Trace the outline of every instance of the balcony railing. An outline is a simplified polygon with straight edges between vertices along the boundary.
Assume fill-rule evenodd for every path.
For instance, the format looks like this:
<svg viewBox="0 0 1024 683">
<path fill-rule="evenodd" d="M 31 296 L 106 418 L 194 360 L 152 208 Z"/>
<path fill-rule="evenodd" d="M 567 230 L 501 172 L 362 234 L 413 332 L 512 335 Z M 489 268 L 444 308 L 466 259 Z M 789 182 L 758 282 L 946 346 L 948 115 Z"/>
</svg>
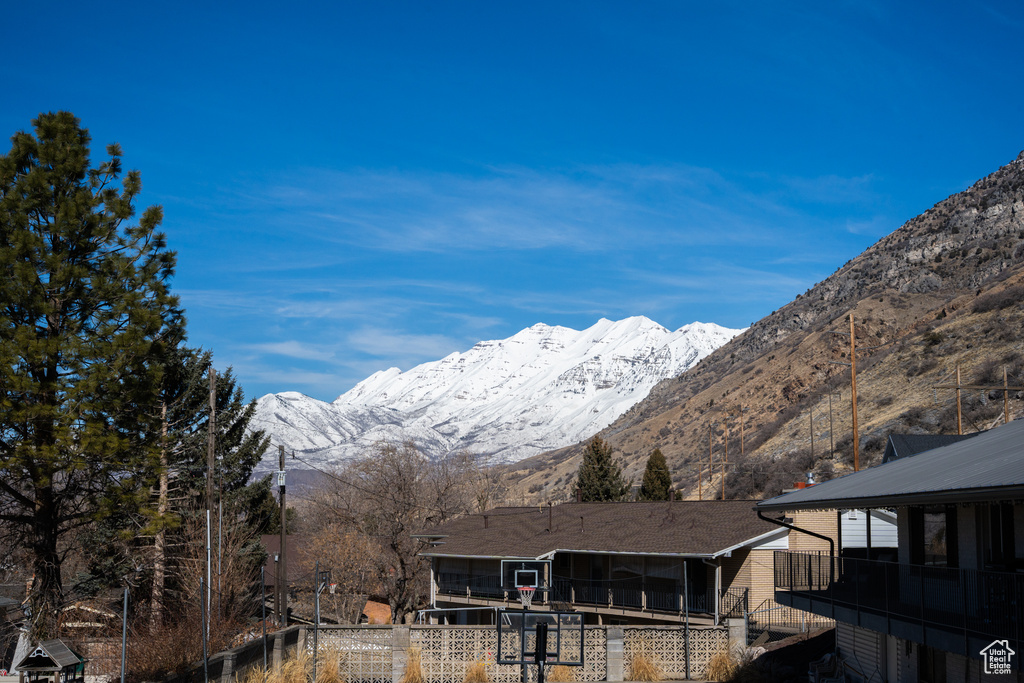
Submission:
<svg viewBox="0 0 1024 683">
<path fill-rule="evenodd" d="M 549 593 L 535 597 L 535 603 L 554 602 L 665 612 L 682 613 L 686 608 L 695 613 L 714 614 L 715 608 L 712 592 L 690 591 L 685 607 L 682 601 L 683 583 L 671 579 L 641 578 L 602 580 L 573 579 L 555 576 Z M 502 588 L 500 575 L 471 576 L 461 573 L 440 573 L 437 578 L 438 593 L 488 599 L 496 599 L 515 598 L 514 591 L 507 592 Z M 731 588 L 722 592 L 719 608 L 721 617 L 741 617 L 748 608 L 746 588 Z"/>
<path fill-rule="evenodd" d="M 1019 642 L 1024 618 L 1024 574 L 1020 574 L 834 557 L 812 553 L 776 551 L 774 567 L 776 589 L 807 598 L 813 602 L 815 612 L 832 611 L 827 616 L 841 615 L 843 609 L 854 610 L 883 619 L 888 633 L 901 632 L 901 626 L 937 628 L 958 637 L 982 640 L 1010 639 Z M 965 644 L 964 649 L 970 652 L 971 648 Z"/>
<path fill-rule="evenodd" d="M 463 573 L 443 572 L 438 575 L 437 584 L 439 593 L 493 599 L 504 599 L 506 590 L 502 587 L 501 575 L 479 575 L 471 576 Z"/>
</svg>

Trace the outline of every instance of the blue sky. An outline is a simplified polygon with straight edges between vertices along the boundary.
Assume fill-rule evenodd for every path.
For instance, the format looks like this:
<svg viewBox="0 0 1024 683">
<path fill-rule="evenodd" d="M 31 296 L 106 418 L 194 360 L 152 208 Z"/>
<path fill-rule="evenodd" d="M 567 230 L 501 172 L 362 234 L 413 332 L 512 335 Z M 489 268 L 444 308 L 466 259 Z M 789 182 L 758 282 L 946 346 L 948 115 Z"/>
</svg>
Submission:
<svg viewBox="0 0 1024 683">
<path fill-rule="evenodd" d="M 647 316 L 672 329 L 697 319 L 742 328 L 786 303 L 904 222 L 1016 157 L 1024 147 L 1024 5 L 1018 2 L 437 2 L 241 3 L 16 3 L 4 9 L 0 135 L 26 129 L 40 111 L 70 109 L 93 134 L 95 160 L 109 141 L 123 145 L 126 166 L 143 172 L 143 205 L 161 204 L 165 231 L 179 258 L 174 287 L 188 313 L 191 344 L 213 349 L 217 366 L 233 366 L 248 396 L 293 389 L 329 401 L 378 369 L 413 366 L 541 322 L 583 329 L 603 317 Z"/>
</svg>

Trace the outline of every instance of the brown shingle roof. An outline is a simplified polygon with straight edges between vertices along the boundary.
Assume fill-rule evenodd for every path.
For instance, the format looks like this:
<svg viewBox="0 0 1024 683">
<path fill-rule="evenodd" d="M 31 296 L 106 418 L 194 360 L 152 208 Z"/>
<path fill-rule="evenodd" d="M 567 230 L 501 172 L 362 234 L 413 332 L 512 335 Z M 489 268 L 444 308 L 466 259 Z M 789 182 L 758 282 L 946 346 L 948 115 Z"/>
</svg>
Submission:
<svg viewBox="0 0 1024 683">
<path fill-rule="evenodd" d="M 695 501 L 607 503 L 569 503 L 553 506 L 500 508 L 461 518 L 416 535 L 436 538 L 439 544 L 422 553 L 429 556 L 504 557 L 536 558 L 556 550 L 581 552 L 659 554 L 713 556 L 780 528 L 758 518 L 753 508 L 756 501 Z"/>
</svg>

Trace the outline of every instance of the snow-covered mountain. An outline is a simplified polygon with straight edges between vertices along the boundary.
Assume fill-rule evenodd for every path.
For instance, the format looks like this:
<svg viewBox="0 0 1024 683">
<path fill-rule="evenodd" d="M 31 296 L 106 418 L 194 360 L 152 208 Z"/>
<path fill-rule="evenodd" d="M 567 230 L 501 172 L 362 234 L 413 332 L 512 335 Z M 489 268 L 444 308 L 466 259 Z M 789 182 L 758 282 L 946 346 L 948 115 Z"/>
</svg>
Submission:
<svg viewBox="0 0 1024 683">
<path fill-rule="evenodd" d="M 503 340 L 478 342 L 472 349 L 401 372 L 397 367 L 374 374 L 329 404 L 292 391 L 260 397 L 253 423 L 305 460 L 332 465 L 364 453 L 382 440 L 397 442 L 411 439 L 431 456 L 463 449 L 498 462 L 515 461 L 590 437 L 644 398 L 658 381 L 680 374 L 742 331 L 707 323 L 692 323 L 672 332 L 645 317 L 634 317 L 615 322 L 603 319 L 584 331 L 538 324 Z M 257 474 L 277 469 L 276 449 L 257 467 Z"/>
</svg>

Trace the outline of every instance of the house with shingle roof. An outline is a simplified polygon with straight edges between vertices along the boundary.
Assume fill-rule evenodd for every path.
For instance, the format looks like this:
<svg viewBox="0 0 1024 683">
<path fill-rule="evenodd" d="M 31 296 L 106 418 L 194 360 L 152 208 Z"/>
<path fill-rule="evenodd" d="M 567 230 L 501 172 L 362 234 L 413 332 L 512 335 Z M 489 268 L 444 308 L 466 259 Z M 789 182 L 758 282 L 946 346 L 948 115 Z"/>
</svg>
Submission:
<svg viewBox="0 0 1024 683">
<path fill-rule="evenodd" d="M 549 589 L 534 598 L 532 609 L 573 609 L 583 612 L 587 623 L 601 624 L 630 623 L 677 624 L 687 620 L 710 623 L 737 616 L 773 598 L 772 552 L 777 549 L 828 550 L 827 541 L 810 536 L 792 537 L 788 529 L 758 518 L 753 509 L 756 500 L 587 503 L 498 508 L 463 517 L 417 534 L 431 544 L 422 554 L 431 560 L 431 605 L 436 610 L 459 610 L 459 621 L 492 618 L 486 611 L 476 617 L 468 608 L 518 607 L 517 596 L 502 578 L 501 560 L 548 561 L 544 583 Z M 807 515 L 807 524 L 835 535 L 836 516 Z"/>
</svg>

